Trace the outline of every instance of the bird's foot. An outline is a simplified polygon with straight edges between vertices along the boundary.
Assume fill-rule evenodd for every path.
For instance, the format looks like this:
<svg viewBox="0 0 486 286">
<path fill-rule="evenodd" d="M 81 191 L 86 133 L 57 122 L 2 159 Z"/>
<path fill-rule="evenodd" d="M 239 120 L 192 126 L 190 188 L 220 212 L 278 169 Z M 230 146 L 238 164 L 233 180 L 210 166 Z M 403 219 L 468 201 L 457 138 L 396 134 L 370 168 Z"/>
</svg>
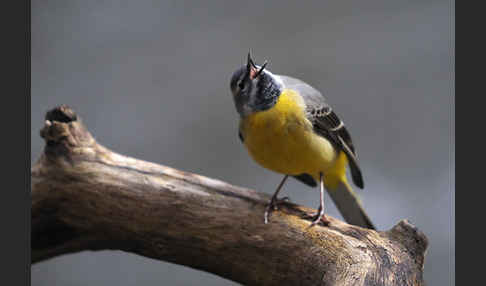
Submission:
<svg viewBox="0 0 486 286">
<path fill-rule="evenodd" d="M 271 212 L 275 210 L 278 210 L 278 205 L 286 203 L 290 201 L 289 197 L 284 197 L 280 199 L 276 198 L 272 198 L 267 206 L 266 205 L 264 216 L 264 221 L 266 225 L 268 222 L 268 218 Z"/>
<path fill-rule="evenodd" d="M 320 222 L 321 222 L 326 226 L 328 226 L 330 224 L 330 220 L 327 219 L 324 213 L 324 210 L 320 208 L 319 209 L 317 213 L 310 214 L 313 219 L 311 225 L 308 227 L 312 227 Z"/>
</svg>

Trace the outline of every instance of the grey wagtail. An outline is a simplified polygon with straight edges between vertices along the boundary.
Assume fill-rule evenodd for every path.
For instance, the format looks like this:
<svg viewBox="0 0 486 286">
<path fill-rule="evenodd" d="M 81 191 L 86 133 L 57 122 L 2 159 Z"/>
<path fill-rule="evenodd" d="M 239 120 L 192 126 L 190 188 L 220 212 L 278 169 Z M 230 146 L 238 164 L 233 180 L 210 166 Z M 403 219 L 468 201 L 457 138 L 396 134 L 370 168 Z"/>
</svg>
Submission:
<svg viewBox="0 0 486 286">
<path fill-rule="evenodd" d="M 263 167 L 285 175 L 278 186 L 265 210 L 263 222 L 268 223 L 268 214 L 282 202 L 277 196 L 289 175 L 314 188 L 320 182 L 320 203 L 318 211 L 314 217 L 310 227 L 321 221 L 328 225 L 329 221 L 324 214 L 324 187 L 326 188 L 342 215 L 348 223 L 367 228 L 375 229 L 346 178 L 346 167 L 349 165 L 353 182 L 358 188 L 363 188 L 364 184 L 355 149 L 349 133 L 344 124 L 328 104 L 322 94 L 311 86 L 300 80 L 288 76 L 272 74 L 266 67 L 267 61 L 261 67 L 254 64 L 249 52 L 247 63 L 233 73 L 230 85 L 236 109 L 240 116 L 239 136 L 253 159 Z"/>
</svg>

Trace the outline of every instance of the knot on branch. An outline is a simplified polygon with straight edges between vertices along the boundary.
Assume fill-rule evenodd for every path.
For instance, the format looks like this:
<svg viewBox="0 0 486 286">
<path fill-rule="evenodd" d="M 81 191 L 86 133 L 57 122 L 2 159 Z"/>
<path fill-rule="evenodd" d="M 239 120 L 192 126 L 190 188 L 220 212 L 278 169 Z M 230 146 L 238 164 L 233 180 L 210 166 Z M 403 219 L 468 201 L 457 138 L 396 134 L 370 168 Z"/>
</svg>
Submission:
<svg viewBox="0 0 486 286">
<path fill-rule="evenodd" d="M 66 105 L 61 105 L 59 106 L 54 108 L 46 113 L 45 118 L 45 120 L 61 122 L 68 123 L 77 120 L 77 116 L 75 112 L 69 107 Z"/>
<path fill-rule="evenodd" d="M 74 153 L 76 148 L 81 147 L 86 147 L 95 143 L 94 139 L 81 122 L 81 120 L 71 108 L 66 105 L 59 105 L 46 113 L 44 126 L 40 132 L 41 137 L 46 141 L 45 154 L 49 156 L 53 156 L 68 155 Z"/>
<path fill-rule="evenodd" d="M 413 257 L 417 265 L 423 268 L 426 253 L 428 246 L 428 240 L 424 233 L 415 226 L 411 224 L 407 219 L 402 220 L 390 230 L 388 232 L 389 236 L 404 246 L 409 253 L 411 257 Z"/>
</svg>

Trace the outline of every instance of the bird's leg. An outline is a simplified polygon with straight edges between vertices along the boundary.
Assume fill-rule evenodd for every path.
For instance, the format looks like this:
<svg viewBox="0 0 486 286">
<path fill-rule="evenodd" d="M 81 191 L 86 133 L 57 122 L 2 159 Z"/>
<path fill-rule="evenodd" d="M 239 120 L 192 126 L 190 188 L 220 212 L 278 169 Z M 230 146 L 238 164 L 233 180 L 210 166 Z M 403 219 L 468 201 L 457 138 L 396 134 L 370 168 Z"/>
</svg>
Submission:
<svg viewBox="0 0 486 286">
<path fill-rule="evenodd" d="M 264 223 L 266 224 L 268 223 L 268 219 L 269 213 L 273 210 L 277 210 L 279 202 L 286 201 L 289 199 L 286 197 L 280 200 L 277 198 L 278 194 L 283 186 L 285 182 L 288 177 L 286 174 L 278 186 L 276 190 L 272 196 L 270 201 L 265 210 L 264 217 Z"/>
<path fill-rule="evenodd" d="M 318 222 L 322 220 L 327 226 L 330 222 L 325 216 L 324 211 L 324 184 L 323 175 L 321 171 L 320 176 L 320 205 L 318 211 L 313 220 L 310 226 L 311 227 L 318 223 Z"/>
</svg>

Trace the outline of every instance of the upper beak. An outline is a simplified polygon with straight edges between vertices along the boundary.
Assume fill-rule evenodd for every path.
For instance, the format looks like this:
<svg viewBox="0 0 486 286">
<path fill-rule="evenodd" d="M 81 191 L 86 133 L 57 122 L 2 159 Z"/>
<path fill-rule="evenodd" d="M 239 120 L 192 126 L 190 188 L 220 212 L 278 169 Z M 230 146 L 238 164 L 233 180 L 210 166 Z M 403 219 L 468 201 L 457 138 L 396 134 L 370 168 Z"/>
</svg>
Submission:
<svg viewBox="0 0 486 286">
<path fill-rule="evenodd" d="M 251 55 L 249 50 L 247 58 L 247 71 L 250 71 L 252 67 L 255 69 L 256 69 L 256 66 L 251 58 Z"/>
</svg>

